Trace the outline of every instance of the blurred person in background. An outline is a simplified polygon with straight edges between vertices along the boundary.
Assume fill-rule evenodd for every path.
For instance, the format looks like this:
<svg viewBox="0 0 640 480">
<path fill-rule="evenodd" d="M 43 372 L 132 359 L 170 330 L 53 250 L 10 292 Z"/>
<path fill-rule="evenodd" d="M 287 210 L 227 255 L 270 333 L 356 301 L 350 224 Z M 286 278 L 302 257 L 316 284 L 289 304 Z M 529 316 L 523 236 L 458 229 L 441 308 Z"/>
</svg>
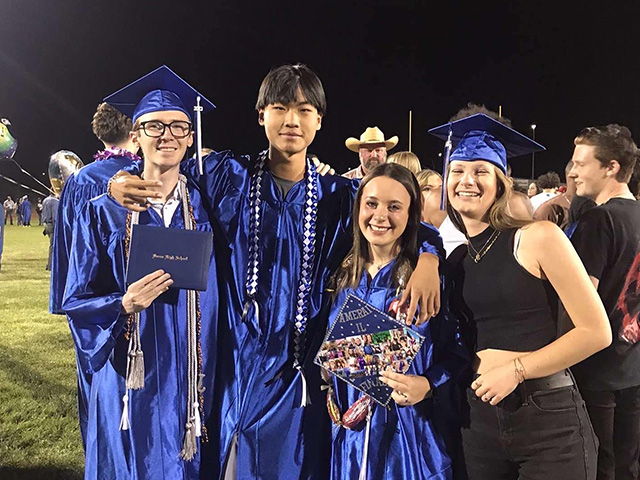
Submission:
<svg viewBox="0 0 640 480">
<path fill-rule="evenodd" d="M 533 216 L 534 220 L 548 220 L 557 225 L 564 231 L 569 224 L 569 210 L 573 199 L 575 195 L 576 188 L 574 180 L 568 175 L 573 165 L 573 161 L 569 161 L 565 167 L 566 185 L 566 191 L 559 193 L 554 197 L 541 204 L 536 210 Z"/>
<path fill-rule="evenodd" d="M 14 211 L 15 213 L 16 206 L 15 202 L 12 200 L 11 196 L 7 196 L 6 200 L 3 202 L 4 218 L 3 224 L 6 224 L 8 219 L 11 225 L 13 225 Z"/>
<path fill-rule="evenodd" d="M 395 163 L 403 166 L 411 171 L 416 176 L 422 169 L 419 158 L 414 153 L 407 151 L 400 151 L 388 156 L 387 163 Z"/>
<path fill-rule="evenodd" d="M 39 197 L 36 206 L 36 213 L 38 216 L 38 225 L 41 226 L 43 225 L 42 217 L 43 199 Z"/>
<path fill-rule="evenodd" d="M 23 226 L 27 227 L 31 227 L 31 221 L 32 207 L 27 195 L 25 195 L 22 200 L 21 205 L 21 221 Z"/>
<path fill-rule="evenodd" d="M 442 177 L 437 171 L 426 169 L 418 173 L 417 177 L 420 187 L 422 195 L 422 221 L 430 224 L 434 226 L 439 230 L 447 256 L 460 245 L 467 243 L 466 236 L 456 228 L 447 215 L 447 211 L 441 208 L 442 182 Z"/>
<path fill-rule="evenodd" d="M 44 227 L 43 235 L 49 236 L 49 250 L 46 267 L 47 272 L 51 270 L 55 225 L 59 201 L 58 196 L 52 193 L 42 202 L 42 208 L 40 216 L 40 219 Z"/>
<path fill-rule="evenodd" d="M 560 186 L 561 181 L 559 175 L 555 172 L 550 171 L 538 177 L 536 183 L 538 188 L 542 190 L 541 192 L 530 198 L 534 213 L 541 204 L 549 200 L 557 195 L 557 190 Z"/>
<path fill-rule="evenodd" d="M 132 125 L 131 119 L 106 103 L 100 103 L 96 109 L 91 124 L 93 133 L 104 146 L 104 150 L 98 151 L 94 156 L 94 162 L 84 167 L 68 179 L 59 198 L 61 207 L 58 211 L 57 226 L 54 237 L 50 301 L 50 312 L 56 314 L 62 314 L 61 304 L 66 282 L 72 236 L 73 224 L 82 207 L 92 198 L 106 192 L 108 180 L 119 170 L 140 159 L 136 154 L 138 148 L 133 142 L 130 136 Z"/>
</svg>

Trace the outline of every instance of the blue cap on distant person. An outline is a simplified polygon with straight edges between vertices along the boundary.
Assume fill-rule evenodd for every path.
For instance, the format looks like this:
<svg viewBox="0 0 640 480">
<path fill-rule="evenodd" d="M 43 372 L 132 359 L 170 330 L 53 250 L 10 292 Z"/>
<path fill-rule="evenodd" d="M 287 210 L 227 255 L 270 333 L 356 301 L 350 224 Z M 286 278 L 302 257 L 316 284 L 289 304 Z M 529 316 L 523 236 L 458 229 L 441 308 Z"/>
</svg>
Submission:
<svg viewBox="0 0 640 480">
<path fill-rule="evenodd" d="M 144 76 L 105 98 L 104 101 L 132 119 L 134 123 L 141 116 L 147 113 L 162 111 L 180 111 L 184 113 L 191 119 L 193 118 L 193 109 L 197 102 L 197 96 L 201 98 L 202 111 L 206 112 L 216 108 L 214 104 L 197 91 L 168 67 L 164 65 Z"/>
<path fill-rule="evenodd" d="M 507 163 L 507 158 L 515 157 L 538 151 L 544 151 L 545 147 L 513 129 L 482 113 L 479 113 L 430 129 L 428 133 L 447 141 L 450 129 L 452 133 L 452 142 L 455 147 L 448 161 L 466 161 L 485 160 L 495 165 L 506 173 Z"/>
</svg>

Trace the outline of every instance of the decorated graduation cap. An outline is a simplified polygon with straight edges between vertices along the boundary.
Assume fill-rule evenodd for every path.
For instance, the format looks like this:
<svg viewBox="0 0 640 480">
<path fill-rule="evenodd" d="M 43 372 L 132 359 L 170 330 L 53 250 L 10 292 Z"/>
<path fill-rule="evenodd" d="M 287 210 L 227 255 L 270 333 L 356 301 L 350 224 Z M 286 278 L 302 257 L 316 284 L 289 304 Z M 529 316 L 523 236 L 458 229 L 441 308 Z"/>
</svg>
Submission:
<svg viewBox="0 0 640 480">
<path fill-rule="evenodd" d="M 507 170 L 507 159 L 539 151 L 544 151 L 545 147 L 508 126 L 494 119 L 483 113 L 479 113 L 430 129 L 429 133 L 446 141 L 443 171 L 443 184 L 446 184 L 448 166 L 450 161 L 470 161 L 485 160 L 498 167 L 505 174 Z M 446 188 L 443 188 L 443 198 L 440 208 L 444 209 Z"/>
<path fill-rule="evenodd" d="M 132 119 L 134 123 L 144 114 L 162 111 L 180 111 L 184 113 L 193 121 L 195 111 L 195 118 L 197 153 L 200 172 L 202 174 L 202 154 L 201 113 L 215 109 L 215 105 L 196 90 L 169 68 L 164 65 L 106 97 L 104 101 Z"/>
</svg>

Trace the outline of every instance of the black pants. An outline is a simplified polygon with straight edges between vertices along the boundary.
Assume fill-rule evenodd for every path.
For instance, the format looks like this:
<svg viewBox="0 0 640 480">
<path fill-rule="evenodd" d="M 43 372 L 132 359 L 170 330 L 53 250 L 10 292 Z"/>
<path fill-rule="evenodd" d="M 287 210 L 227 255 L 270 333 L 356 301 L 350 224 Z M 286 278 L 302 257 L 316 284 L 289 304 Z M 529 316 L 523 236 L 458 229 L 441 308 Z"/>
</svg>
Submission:
<svg viewBox="0 0 640 480">
<path fill-rule="evenodd" d="M 638 459 L 640 452 L 640 385 L 630 388 L 614 391 L 595 391 L 581 390 L 584 399 L 596 434 L 600 442 L 598 457 L 597 480 L 637 480 L 639 476 L 639 468 Z"/>
<path fill-rule="evenodd" d="M 550 480 L 592 480 L 596 478 L 597 442 L 583 400 L 575 386 L 532 392 L 526 392 L 523 384 L 496 406 L 482 402 L 470 388 L 467 393 L 470 406 L 470 426 L 463 430 L 463 447 L 469 480 L 533 479 Z"/>
</svg>

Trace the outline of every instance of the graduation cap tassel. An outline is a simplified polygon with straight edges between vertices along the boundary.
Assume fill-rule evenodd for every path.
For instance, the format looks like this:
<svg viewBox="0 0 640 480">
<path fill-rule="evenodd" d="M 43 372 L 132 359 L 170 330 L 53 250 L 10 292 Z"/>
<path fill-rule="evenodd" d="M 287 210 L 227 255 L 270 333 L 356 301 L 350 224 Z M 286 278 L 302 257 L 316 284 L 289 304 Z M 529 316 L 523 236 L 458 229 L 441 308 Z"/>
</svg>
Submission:
<svg viewBox="0 0 640 480">
<path fill-rule="evenodd" d="M 302 394 L 300 407 L 305 407 L 311 404 L 311 401 L 305 375 L 301 365 L 298 364 L 294 367 L 300 372 L 302 383 Z"/>
<path fill-rule="evenodd" d="M 447 190 L 448 169 L 452 147 L 452 135 L 453 131 L 450 123 L 449 128 L 448 136 L 447 140 L 445 144 L 445 148 L 443 166 L 443 179 L 441 193 L 441 201 L 440 210 L 446 210 L 447 198 L 446 194 Z"/>
<path fill-rule="evenodd" d="M 119 430 L 129 430 L 130 426 L 128 411 L 129 410 L 128 406 L 129 394 L 128 389 L 123 397 L 123 410 L 120 423 Z"/>
<path fill-rule="evenodd" d="M 202 433 L 201 416 L 200 418 L 199 404 L 198 402 L 194 402 L 193 406 L 194 410 L 195 420 L 195 433 L 196 437 L 201 437 Z"/>
<path fill-rule="evenodd" d="M 200 175 L 203 175 L 202 150 L 202 136 L 201 119 L 201 115 L 203 108 L 201 105 L 201 97 L 197 95 L 196 102 L 196 106 L 194 106 L 194 110 L 196 113 L 196 141 L 197 157 L 199 172 Z"/>
</svg>

